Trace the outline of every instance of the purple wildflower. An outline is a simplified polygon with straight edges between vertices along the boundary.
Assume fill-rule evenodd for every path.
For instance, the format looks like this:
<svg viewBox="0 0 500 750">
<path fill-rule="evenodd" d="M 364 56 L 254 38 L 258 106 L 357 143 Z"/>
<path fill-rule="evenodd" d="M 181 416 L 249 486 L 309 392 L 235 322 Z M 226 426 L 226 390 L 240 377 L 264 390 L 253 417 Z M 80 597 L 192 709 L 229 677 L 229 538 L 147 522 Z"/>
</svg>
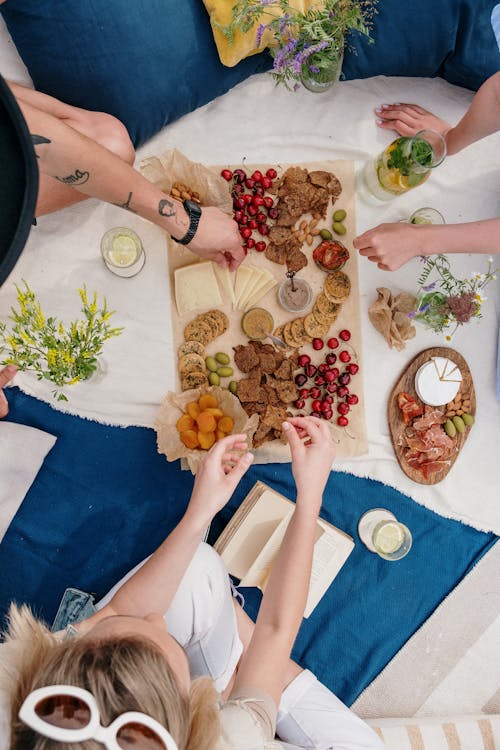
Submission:
<svg viewBox="0 0 500 750">
<path fill-rule="evenodd" d="M 417 311 L 420 313 L 425 313 L 429 308 L 429 304 L 427 303 L 418 308 L 420 309 Z"/>
<path fill-rule="evenodd" d="M 422 287 L 425 292 L 428 292 L 434 289 L 436 285 L 436 282 L 432 282 L 431 284 Z"/>
<path fill-rule="evenodd" d="M 415 318 L 416 314 L 416 311 L 412 311 L 407 313 L 407 317 L 411 319 Z"/>
<path fill-rule="evenodd" d="M 256 34 L 255 45 L 258 49 L 260 46 L 262 41 L 262 37 L 264 33 L 267 28 L 267 24 L 260 24 L 258 28 Z"/>
<path fill-rule="evenodd" d="M 309 68 L 310 72 L 314 74 L 316 74 L 320 73 L 320 68 L 314 65 L 310 65 Z"/>
</svg>

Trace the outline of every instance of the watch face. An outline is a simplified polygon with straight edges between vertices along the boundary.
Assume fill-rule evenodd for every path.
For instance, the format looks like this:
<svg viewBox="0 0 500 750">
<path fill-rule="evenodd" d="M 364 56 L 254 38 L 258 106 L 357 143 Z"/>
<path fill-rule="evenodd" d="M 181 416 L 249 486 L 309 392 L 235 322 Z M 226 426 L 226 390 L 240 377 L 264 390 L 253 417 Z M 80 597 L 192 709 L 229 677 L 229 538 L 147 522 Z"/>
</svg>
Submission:
<svg viewBox="0 0 500 750">
<path fill-rule="evenodd" d="M 194 201 L 190 200 L 185 200 L 183 203 L 185 209 L 190 215 L 192 214 L 197 215 L 201 215 L 201 208 L 199 204 Z"/>
</svg>

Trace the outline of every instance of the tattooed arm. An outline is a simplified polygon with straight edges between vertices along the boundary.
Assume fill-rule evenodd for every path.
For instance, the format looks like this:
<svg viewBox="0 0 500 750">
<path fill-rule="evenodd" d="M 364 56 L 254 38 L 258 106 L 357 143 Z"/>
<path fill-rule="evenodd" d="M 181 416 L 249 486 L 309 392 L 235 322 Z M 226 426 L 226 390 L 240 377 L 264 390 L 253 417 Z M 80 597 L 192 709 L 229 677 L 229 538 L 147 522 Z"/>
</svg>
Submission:
<svg viewBox="0 0 500 750">
<path fill-rule="evenodd" d="M 61 120 L 32 106 L 26 101 L 18 100 L 32 136 L 40 171 L 85 194 L 116 205 L 138 214 L 163 228 L 174 237 L 183 238 L 189 227 L 190 220 L 181 202 L 165 194 L 119 157 L 77 131 Z M 199 255 L 235 270 L 245 257 L 236 223 L 226 214 L 214 207 L 204 207 L 196 233 L 188 248 Z"/>
</svg>

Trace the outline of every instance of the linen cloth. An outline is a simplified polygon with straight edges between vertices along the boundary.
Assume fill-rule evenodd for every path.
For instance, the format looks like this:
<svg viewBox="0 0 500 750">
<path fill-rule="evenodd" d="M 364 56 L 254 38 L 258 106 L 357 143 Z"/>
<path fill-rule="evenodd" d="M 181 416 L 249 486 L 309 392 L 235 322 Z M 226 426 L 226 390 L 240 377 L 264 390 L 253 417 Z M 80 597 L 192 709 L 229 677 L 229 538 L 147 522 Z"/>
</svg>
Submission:
<svg viewBox="0 0 500 750">
<path fill-rule="evenodd" d="M 5 318 L 15 300 L 14 284 L 25 278 L 39 296 L 43 306 L 66 322 L 78 316 L 79 302 L 76 290 L 83 283 L 107 296 L 110 308 L 118 310 L 112 323 L 125 326 L 123 335 L 106 343 L 104 356 L 108 372 L 99 382 L 79 384 L 71 390 L 69 404 L 53 403 L 50 384 L 36 381 L 28 374 L 18 374 L 15 382 L 28 393 L 51 402 L 55 408 L 110 424 L 152 426 L 161 399 L 175 384 L 175 366 L 169 310 L 170 300 L 164 236 L 161 229 L 115 207 L 92 200 L 40 219 L 16 268 L 0 291 L 0 317 Z M 286 163 L 345 158 L 357 160 L 359 168 L 389 143 L 393 136 L 376 128 L 372 109 L 383 102 L 413 100 L 455 124 L 470 104 L 472 93 L 439 80 L 386 78 L 341 82 L 326 94 L 316 95 L 302 89 L 294 93 L 275 87 L 272 78 L 264 73 L 247 80 L 222 97 L 169 126 L 140 150 L 137 161 L 176 146 L 193 160 L 209 164 Z M 433 487 L 415 484 L 400 469 L 391 446 L 386 416 L 387 398 L 394 383 L 413 355 L 428 347 L 447 344 L 443 339 L 419 326 L 417 335 L 402 352 L 391 351 L 369 322 L 366 310 L 376 296 L 376 286 L 388 286 L 395 291 L 415 291 L 421 263 L 417 258 L 393 274 L 382 271 L 362 257 L 359 261 L 366 415 L 369 455 L 337 464 L 340 470 L 374 478 L 395 488 L 446 517 L 458 519 L 479 529 L 500 532 L 500 508 L 497 485 L 497 446 L 500 433 L 500 404 L 495 397 L 496 349 L 500 304 L 498 295 L 488 289 L 483 319 L 463 326 L 450 342 L 467 360 L 474 379 L 478 404 L 476 423 L 458 460 L 446 480 Z M 403 220 L 422 205 L 433 205 L 451 223 L 499 216 L 500 134 L 495 134 L 445 161 L 423 186 L 384 205 L 370 206 L 356 196 L 358 233 L 382 222 Z M 139 231 L 148 257 L 142 273 L 131 279 L 116 278 L 100 260 L 99 242 L 106 229 L 123 224 Z M 485 269 L 485 256 L 453 256 L 452 267 L 458 276 Z M 11 56 L 0 62 L 2 74 L 27 82 Z"/>
</svg>

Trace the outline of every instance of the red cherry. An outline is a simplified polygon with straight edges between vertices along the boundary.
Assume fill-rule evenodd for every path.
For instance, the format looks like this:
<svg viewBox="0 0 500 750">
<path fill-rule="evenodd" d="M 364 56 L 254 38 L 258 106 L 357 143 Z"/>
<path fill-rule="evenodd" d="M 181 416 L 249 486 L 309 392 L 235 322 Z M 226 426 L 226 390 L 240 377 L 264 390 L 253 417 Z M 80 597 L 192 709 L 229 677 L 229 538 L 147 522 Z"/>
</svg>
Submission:
<svg viewBox="0 0 500 750">
<path fill-rule="evenodd" d="M 321 410 L 324 414 L 326 410 L 326 412 L 331 411 L 331 408 L 330 403 L 329 403 L 325 400 L 323 400 L 321 404 Z"/>
<path fill-rule="evenodd" d="M 324 419 L 329 420 L 332 418 L 333 414 L 333 412 L 331 408 L 327 408 L 329 409 L 323 411 L 322 414 Z"/>
<path fill-rule="evenodd" d="M 245 205 L 249 205 L 253 202 L 252 201 L 253 196 L 249 193 L 245 193 L 242 197 L 244 201 Z"/>
<path fill-rule="evenodd" d="M 234 220 L 238 223 L 241 224 L 241 220 L 244 215 L 242 211 L 240 210 L 235 210 L 233 216 Z"/>
<path fill-rule="evenodd" d="M 328 392 L 331 393 L 336 393 L 338 389 L 338 385 L 335 383 L 328 383 L 328 385 L 326 387 Z"/>
<path fill-rule="evenodd" d="M 233 207 L 236 209 L 244 209 L 246 204 L 242 196 L 241 196 L 233 200 Z"/>
<path fill-rule="evenodd" d="M 359 401 L 359 399 L 357 395 L 356 394 L 352 394 L 348 396 L 347 400 L 348 404 L 352 405 L 356 405 Z"/>
<path fill-rule="evenodd" d="M 328 404 L 332 404 L 334 400 L 332 395 L 326 395 L 323 400 L 324 402 Z"/>
<path fill-rule="evenodd" d="M 272 208 L 274 204 L 274 200 L 273 199 L 271 196 L 265 196 L 264 199 L 264 204 L 268 210 L 269 209 Z"/>
<path fill-rule="evenodd" d="M 329 338 L 327 342 L 327 346 L 331 349 L 334 349 L 338 347 L 339 346 L 339 342 L 337 338 L 333 337 L 331 338 Z"/>
<path fill-rule="evenodd" d="M 233 177 L 233 173 L 231 170 L 227 169 L 223 169 L 221 172 L 221 176 L 227 181 L 231 181 Z"/>
<path fill-rule="evenodd" d="M 259 252 L 263 252 L 266 248 L 266 242 L 262 241 L 258 241 L 255 245 L 255 249 Z"/>
<path fill-rule="evenodd" d="M 266 176 L 262 178 L 261 183 L 264 189 L 268 189 L 271 188 L 273 183 L 271 178 L 270 178 Z"/>
<path fill-rule="evenodd" d="M 319 419 L 323 417 L 322 413 L 317 411 L 312 410 L 309 415 L 315 417 Z"/>
<path fill-rule="evenodd" d="M 357 374 L 359 370 L 359 366 L 355 363 L 352 363 L 348 365 L 348 371 L 351 375 L 355 375 Z"/>
<path fill-rule="evenodd" d="M 330 369 L 331 372 L 334 376 L 336 379 L 339 375 L 339 369 L 335 367 Z"/>
<path fill-rule="evenodd" d="M 251 237 L 249 237 L 246 241 L 246 247 L 249 249 L 251 249 L 255 247 L 255 240 Z"/>
<path fill-rule="evenodd" d="M 342 398 L 343 398 L 349 394 L 349 388 L 346 386 L 339 386 L 337 392 L 339 397 Z"/>
<path fill-rule="evenodd" d="M 337 355 L 332 352 L 331 352 L 327 354 L 325 359 L 326 363 L 330 366 L 334 365 L 337 360 Z"/>
<path fill-rule="evenodd" d="M 254 195 L 251 199 L 252 204 L 257 207 L 266 205 L 265 204 L 265 200 L 262 196 L 258 195 Z"/>
<path fill-rule="evenodd" d="M 234 178 L 236 179 L 237 183 L 243 183 L 246 178 L 246 174 L 244 170 L 240 169 L 236 169 L 233 173 Z"/>
<path fill-rule="evenodd" d="M 242 237 L 246 240 L 251 237 L 252 231 L 249 227 L 243 225 L 240 229 L 240 233 Z"/>
<path fill-rule="evenodd" d="M 252 173 L 251 178 L 252 179 L 257 183 L 261 182 L 263 177 L 262 172 L 258 170 L 257 170 Z"/>
<path fill-rule="evenodd" d="M 340 416 L 337 420 L 337 424 L 342 427 L 346 427 L 349 423 L 349 422 L 348 418 L 344 416 Z"/>
<path fill-rule="evenodd" d="M 232 191 L 233 195 L 238 195 L 243 193 L 244 189 L 243 185 L 239 183 L 237 183 L 233 185 Z"/>
<path fill-rule="evenodd" d="M 325 372 L 324 376 L 327 383 L 331 383 L 335 380 L 335 376 L 333 372 L 329 370 L 326 372 Z"/>
<path fill-rule="evenodd" d="M 323 349 L 324 345 L 323 339 L 319 338 L 313 338 L 312 345 L 313 349 L 318 351 L 322 349 Z"/>
<path fill-rule="evenodd" d="M 314 399 L 318 399 L 320 397 L 321 393 L 321 391 L 319 387 L 313 386 L 310 390 L 310 397 Z"/>
<path fill-rule="evenodd" d="M 273 207 L 268 209 L 268 217 L 274 220 L 278 218 L 279 216 L 279 212 L 277 208 Z"/>
<path fill-rule="evenodd" d="M 303 399 L 296 399 L 294 403 L 295 408 L 300 409 L 304 408 L 305 404 L 305 400 Z"/>
<path fill-rule="evenodd" d="M 318 365 L 318 368 L 317 368 L 320 373 L 324 375 L 327 371 L 329 371 L 328 365 L 326 363 L 322 363 Z"/>
<path fill-rule="evenodd" d="M 312 402 L 311 407 L 314 412 L 318 412 L 321 413 L 322 402 L 318 399 L 317 399 Z"/>
<path fill-rule="evenodd" d="M 266 172 L 266 176 L 271 179 L 275 179 L 277 176 L 277 171 L 273 168 L 269 168 Z"/>
<path fill-rule="evenodd" d="M 247 211 L 250 216 L 256 216 L 258 213 L 259 212 L 258 207 L 252 204 L 247 206 Z"/>
<path fill-rule="evenodd" d="M 267 217 L 265 213 L 259 212 L 256 216 L 256 221 L 257 219 L 258 223 L 264 223 L 267 221 Z"/>
<path fill-rule="evenodd" d="M 342 402 L 337 405 L 337 410 L 340 415 L 345 416 L 350 410 L 350 408 L 348 404 L 344 402 Z"/>
<path fill-rule="evenodd" d="M 343 385 L 347 385 L 350 383 L 351 377 L 349 373 L 347 372 L 343 372 L 338 378 L 339 383 Z"/>
<path fill-rule="evenodd" d="M 258 226 L 258 230 L 259 232 L 262 236 L 266 236 L 268 235 L 270 230 L 268 226 L 266 224 L 262 223 L 261 222 Z"/>
<path fill-rule="evenodd" d="M 309 389 L 305 388 L 301 388 L 299 392 L 299 396 L 301 399 L 305 399 L 309 397 Z"/>
<path fill-rule="evenodd" d="M 304 368 L 307 376 L 310 378 L 312 378 L 316 375 L 317 369 L 313 364 L 309 362 Z"/>
<path fill-rule="evenodd" d="M 321 375 L 317 375 L 314 379 L 315 384 L 318 386 L 323 386 L 325 383 L 326 382 L 324 377 Z"/>
<path fill-rule="evenodd" d="M 296 384 L 299 388 L 303 386 L 306 382 L 307 378 L 304 374 L 300 373 L 295 376 L 294 380 Z"/>
<path fill-rule="evenodd" d="M 311 358 L 308 354 L 303 354 L 299 356 L 298 360 L 298 364 L 300 367 L 304 367 L 311 362 Z"/>
<path fill-rule="evenodd" d="M 240 219 L 239 224 L 242 226 L 246 226 L 248 223 L 248 216 L 245 214 L 243 214 Z"/>
<path fill-rule="evenodd" d="M 247 225 L 248 225 L 249 228 L 253 230 L 257 229 L 258 225 L 258 223 L 256 219 L 254 218 L 250 220 L 249 220 Z"/>
<path fill-rule="evenodd" d="M 345 329 L 344 329 L 340 331 L 339 336 L 343 341 L 349 341 L 351 337 L 351 334 L 349 330 Z"/>
<path fill-rule="evenodd" d="M 254 188 L 255 186 L 255 180 L 251 178 L 246 178 L 244 181 L 245 186 L 250 190 Z"/>
<path fill-rule="evenodd" d="M 339 358 L 341 362 L 345 363 L 350 362 L 351 358 L 351 355 L 346 350 L 342 350 L 339 355 Z"/>
<path fill-rule="evenodd" d="M 264 194 L 264 189 L 261 185 L 257 184 L 253 189 L 254 196 L 255 195 L 263 196 Z"/>
</svg>

